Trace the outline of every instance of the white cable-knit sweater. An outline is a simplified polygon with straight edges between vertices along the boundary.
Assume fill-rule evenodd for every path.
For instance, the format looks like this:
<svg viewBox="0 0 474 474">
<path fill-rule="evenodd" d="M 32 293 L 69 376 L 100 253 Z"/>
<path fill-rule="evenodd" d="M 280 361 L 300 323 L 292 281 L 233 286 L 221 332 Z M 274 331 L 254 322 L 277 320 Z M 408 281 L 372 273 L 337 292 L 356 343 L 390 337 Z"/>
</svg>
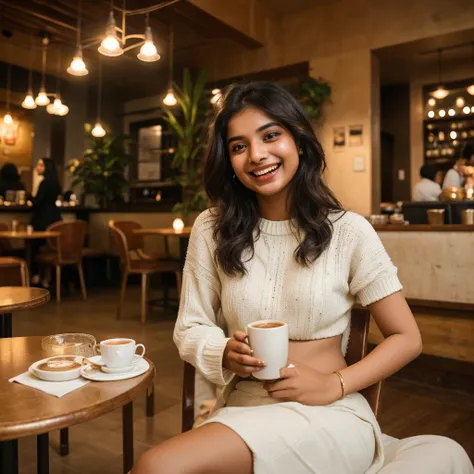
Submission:
<svg viewBox="0 0 474 474">
<path fill-rule="evenodd" d="M 260 237 L 256 240 L 254 256 L 246 263 L 247 273 L 244 277 L 230 277 L 215 263 L 214 254 L 216 243 L 213 238 L 215 218 L 208 209 L 198 217 L 193 227 L 186 258 L 178 319 L 174 331 L 174 339 L 182 359 L 192 364 L 211 382 L 221 386 L 229 383 L 234 374 L 222 367 L 223 353 L 229 338 L 236 330 L 246 331 L 247 323 L 265 318 L 288 322 L 290 340 L 314 340 L 343 334 L 342 351 L 346 351 L 350 326 L 351 309 L 355 301 L 366 306 L 402 289 L 396 270 L 373 227 L 363 217 L 351 212 L 332 214 L 333 234 L 330 244 L 319 258 L 309 267 L 302 266 L 294 260 L 294 251 L 299 244 L 290 221 L 278 221 L 260 220 Z M 249 260 L 247 252 L 243 257 L 243 261 Z"/>
</svg>

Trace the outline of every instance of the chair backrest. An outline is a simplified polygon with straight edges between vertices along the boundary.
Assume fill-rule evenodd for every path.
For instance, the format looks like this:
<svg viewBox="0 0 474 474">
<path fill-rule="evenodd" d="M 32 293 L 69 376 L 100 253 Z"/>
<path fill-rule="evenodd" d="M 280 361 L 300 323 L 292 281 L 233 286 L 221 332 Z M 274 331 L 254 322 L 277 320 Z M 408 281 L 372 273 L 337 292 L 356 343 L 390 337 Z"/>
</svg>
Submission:
<svg viewBox="0 0 474 474">
<path fill-rule="evenodd" d="M 113 247 L 115 251 L 119 256 L 124 270 L 128 271 L 130 267 L 130 258 L 128 245 L 127 238 L 125 234 L 122 230 L 115 226 L 115 222 L 111 220 L 108 225 L 112 239 Z"/>
<path fill-rule="evenodd" d="M 367 354 L 367 343 L 370 320 L 370 312 L 366 309 L 359 307 L 353 307 L 351 315 L 351 327 L 350 336 L 346 358 L 347 365 L 352 365 L 362 359 Z M 195 369 L 193 366 L 185 362 L 183 380 L 182 403 L 182 432 L 189 431 L 192 427 L 194 423 Z M 379 400 L 381 388 L 381 381 L 361 391 L 361 393 L 367 400 L 376 416 L 379 408 Z"/>
<path fill-rule="evenodd" d="M 144 247 L 144 241 L 143 236 L 134 233 L 133 231 L 137 229 L 141 229 L 142 227 L 139 223 L 132 221 L 114 221 L 114 227 L 118 229 L 125 235 L 127 243 L 127 247 L 129 251 L 133 251 L 142 250 Z"/>
<path fill-rule="evenodd" d="M 65 260 L 70 261 L 80 261 L 82 257 L 82 252 L 84 247 L 87 230 L 87 222 L 80 220 L 72 220 L 74 221 L 58 222 L 54 223 L 47 228 L 47 231 L 55 231 L 60 233 L 59 242 L 59 248 L 57 248 L 57 239 L 51 238 L 47 240 L 48 247 L 58 253 L 58 260 L 61 261 Z"/>
<path fill-rule="evenodd" d="M 28 268 L 26 263 L 23 259 L 11 257 L 0 257 L 0 286 L 29 286 L 29 275 Z"/>
</svg>

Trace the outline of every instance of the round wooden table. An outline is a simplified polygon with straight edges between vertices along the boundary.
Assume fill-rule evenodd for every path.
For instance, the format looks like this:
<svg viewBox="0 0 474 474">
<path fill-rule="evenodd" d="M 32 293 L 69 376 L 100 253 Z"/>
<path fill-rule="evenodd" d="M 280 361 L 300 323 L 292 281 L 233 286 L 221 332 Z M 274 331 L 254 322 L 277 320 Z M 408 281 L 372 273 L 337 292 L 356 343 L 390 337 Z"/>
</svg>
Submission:
<svg viewBox="0 0 474 474">
<path fill-rule="evenodd" d="M 12 337 L 12 312 L 18 310 L 31 309 L 42 305 L 48 302 L 50 298 L 50 294 L 47 290 L 39 288 L 21 287 L 0 287 L 0 338 Z"/>
<path fill-rule="evenodd" d="M 26 371 L 32 363 L 44 357 L 41 346 L 42 336 L 0 339 L 0 474 L 16 474 L 18 470 L 18 457 L 17 438 L 33 435 L 38 435 L 38 473 L 45 474 L 49 472 L 48 444 L 48 431 L 67 427 L 96 418 L 122 406 L 123 412 L 123 433 L 124 473 L 129 473 L 133 464 L 133 410 L 132 401 L 137 395 L 153 385 L 154 375 L 154 365 L 149 359 L 150 369 L 144 374 L 129 380 L 110 382 L 91 382 L 87 385 L 62 397 L 58 398 L 27 386 L 16 383 L 9 383 L 9 379 Z"/>
</svg>

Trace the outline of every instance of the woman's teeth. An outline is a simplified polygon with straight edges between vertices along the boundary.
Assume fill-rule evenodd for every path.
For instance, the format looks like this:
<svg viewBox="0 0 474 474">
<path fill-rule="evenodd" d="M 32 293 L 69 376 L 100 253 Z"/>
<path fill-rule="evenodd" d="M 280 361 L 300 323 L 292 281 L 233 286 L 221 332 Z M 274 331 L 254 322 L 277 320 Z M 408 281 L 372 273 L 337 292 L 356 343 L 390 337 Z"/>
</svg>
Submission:
<svg viewBox="0 0 474 474">
<path fill-rule="evenodd" d="M 270 173 L 276 170 L 280 165 L 275 165 L 273 166 L 272 166 L 263 170 L 252 172 L 255 176 L 262 176 Z"/>
</svg>

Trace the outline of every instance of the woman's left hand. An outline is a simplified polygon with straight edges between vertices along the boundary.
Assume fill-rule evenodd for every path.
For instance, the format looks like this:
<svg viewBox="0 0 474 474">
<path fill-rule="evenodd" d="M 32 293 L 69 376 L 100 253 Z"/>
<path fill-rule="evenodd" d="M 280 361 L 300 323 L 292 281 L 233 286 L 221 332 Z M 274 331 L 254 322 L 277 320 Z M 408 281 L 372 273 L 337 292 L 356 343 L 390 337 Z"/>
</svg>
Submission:
<svg viewBox="0 0 474 474">
<path fill-rule="evenodd" d="M 281 379 L 275 382 L 268 382 L 264 384 L 264 388 L 268 391 L 270 397 L 283 401 L 294 401 L 305 405 L 314 406 L 320 405 L 324 406 L 332 403 L 339 399 L 341 395 L 341 387 L 339 377 L 335 374 L 323 374 L 311 368 L 300 365 L 292 368 L 284 368 L 280 370 Z"/>
</svg>

